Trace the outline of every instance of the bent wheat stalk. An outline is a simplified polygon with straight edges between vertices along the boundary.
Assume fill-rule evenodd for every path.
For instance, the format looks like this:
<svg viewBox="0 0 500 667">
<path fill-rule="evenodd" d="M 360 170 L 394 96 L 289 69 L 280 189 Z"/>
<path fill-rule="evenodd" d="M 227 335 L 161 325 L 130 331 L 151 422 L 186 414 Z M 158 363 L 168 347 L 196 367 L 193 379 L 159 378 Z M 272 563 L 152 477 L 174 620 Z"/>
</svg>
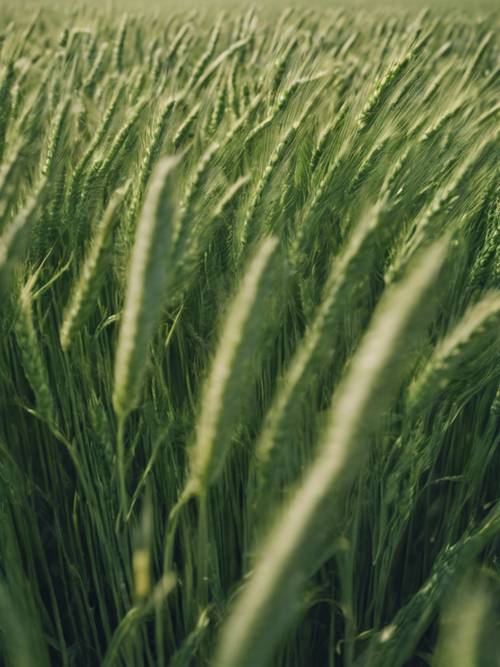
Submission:
<svg viewBox="0 0 500 667">
<path fill-rule="evenodd" d="M 128 414 L 137 406 L 149 358 L 149 349 L 161 311 L 168 280 L 169 256 L 173 227 L 171 220 L 173 215 L 172 196 L 172 175 L 178 162 L 177 158 L 168 157 L 163 159 L 156 168 L 137 227 L 128 277 L 127 289 L 115 360 L 113 406 L 119 422 L 117 443 L 118 471 L 120 482 L 121 508 L 124 515 L 126 508 L 124 439 L 124 423 Z"/>
<path fill-rule="evenodd" d="M 269 237 L 262 242 L 249 265 L 234 300 L 228 310 L 223 327 L 218 347 L 203 392 L 199 419 L 196 425 L 194 442 L 190 454 L 190 471 L 185 488 L 169 516 L 169 525 L 165 545 L 164 568 L 167 572 L 171 567 L 173 546 L 179 511 L 193 495 L 203 497 L 219 477 L 229 453 L 231 441 L 243 408 L 249 397 L 256 371 L 259 367 L 258 358 L 262 351 L 264 335 L 268 329 L 268 311 L 269 299 L 276 279 L 275 262 L 278 246 L 277 238 Z"/>
</svg>

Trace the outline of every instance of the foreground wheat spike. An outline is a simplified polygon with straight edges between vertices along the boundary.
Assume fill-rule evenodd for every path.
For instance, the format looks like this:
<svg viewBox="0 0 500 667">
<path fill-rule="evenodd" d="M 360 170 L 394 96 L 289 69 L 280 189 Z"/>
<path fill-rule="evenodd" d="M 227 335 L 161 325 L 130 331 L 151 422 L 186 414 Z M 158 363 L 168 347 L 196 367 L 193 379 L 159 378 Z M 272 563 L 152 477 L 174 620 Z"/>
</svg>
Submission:
<svg viewBox="0 0 500 667">
<path fill-rule="evenodd" d="M 328 424 L 323 435 L 323 444 L 310 469 L 261 547 L 260 556 L 249 579 L 223 628 L 214 663 L 221 667 L 248 667 L 268 664 L 279 638 L 288 627 L 297 609 L 299 593 L 321 549 L 322 528 L 329 504 L 339 504 L 368 455 L 367 440 L 383 419 L 384 413 L 396 393 L 404 359 L 407 354 L 410 340 L 423 323 L 422 311 L 445 260 L 448 238 L 435 244 L 394 291 L 384 297 L 360 346 L 349 366 L 349 370 L 334 395 Z"/>
<path fill-rule="evenodd" d="M 270 332 L 269 308 L 273 306 L 271 296 L 279 274 L 277 263 L 278 255 L 278 243 L 277 238 L 269 237 L 261 242 L 244 275 L 238 290 L 227 312 L 216 352 L 204 388 L 191 451 L 188 478 L 177 502 L 171 510 L 164 548 L 164 571 L 172 568 L 174 541 L 181 510 L 194 495 L 200 498 L 200 512 L 206 514 L 206 499 L 209 489 L 220 477 L 230 452 L 230 446 L 246 403 L 250 398 L 262 356 L 266 333 Z M 200 568 L 203 572 L 207 563 L 203 563 Z M 206 541 L 204 534 L 201 540 Z"/>
<path fill-rule="evenodd" d="M 320 365 L 334 353 L 331 342 L 334 337 L 334 332 L 356 290 L 357 280 L 364 270 L 369 266 L 376 246 L 383 234 L 387 234 L 387 213 L 382 203 L 371 209 L 359 223 L 351 238 L 340 256 L 333 261 L 325 286 L 325 295 L 297 350 L 279 383 L 255 447 L 256 455 L 256 465 L 258 470 L 256 483 L 261 489 L 259 502 L 265 504 L 267 499 L 266 489 L 273 472 L 274 465 L 280 465 L 273 455 L 275 448 L 284 445 L 282 432 L 286 430 L 286 425 L 294 408 L 297 408 L 300 396 L 306 389 L 313 375 L 318 372 Z"/>
<path fill-rule="evenodd" d="M 115 362 L 113 405 L 118 416 L 124 418 L 138 403 L 145 373 L 149 358 L 149 349 L 165 296 L 169 266 L 168 261 L 172 236 L 174 208 L 172 199 L 173 175 L 179 160 L 168 156 L 161 161 L 154 172 L 136 231 L 128 275 L 127 288 Z"/>
<path fill-rule="evenodd" d="M 269 304 L 269 294 L 276 279 L 276 267 L 278 244 L 277 239 L 270 237 L 261 243 L 242 280 L 241 285 L 227 313 L 217 350 L 205 385 L 199 418 L 197 423 L 195 440 L 191 454 L 191 470 L 188 487 L 199 493 L 204 492 L 220 474 L 229 450 L 230 441 L 235 429 L 240 411 L 248 399 L 247 394 L 252 388 L 252 379 L 258 367 L 258 358 L 264 334 L 269 325 L 266 314 Z"/>
</svg>

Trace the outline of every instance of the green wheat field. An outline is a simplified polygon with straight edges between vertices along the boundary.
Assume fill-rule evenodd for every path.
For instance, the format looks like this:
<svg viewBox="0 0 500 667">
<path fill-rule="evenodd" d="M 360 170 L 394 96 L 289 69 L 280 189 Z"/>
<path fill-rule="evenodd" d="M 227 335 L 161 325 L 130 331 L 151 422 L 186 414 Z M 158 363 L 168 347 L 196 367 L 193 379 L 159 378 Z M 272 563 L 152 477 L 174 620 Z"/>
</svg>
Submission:
<svg viewBox="0 0 500 667">
<path fill-rule="evenodd" d="M 492 10 L 313 6 L 268 7 L 159 4 L 145 10 L 135 3 L 6 3 L 0 7 L 0 664 L 9 667 L 163 667 L 496 667 L 500 662 L 500 16 Z"/>
</svg>

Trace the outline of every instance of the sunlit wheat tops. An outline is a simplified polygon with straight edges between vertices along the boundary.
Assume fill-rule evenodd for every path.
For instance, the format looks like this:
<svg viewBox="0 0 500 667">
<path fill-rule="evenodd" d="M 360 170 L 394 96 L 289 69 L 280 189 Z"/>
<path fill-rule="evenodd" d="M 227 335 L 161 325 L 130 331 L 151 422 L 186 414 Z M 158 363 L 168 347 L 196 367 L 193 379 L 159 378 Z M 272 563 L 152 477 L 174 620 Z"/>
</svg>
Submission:
<svg viewBox="0 0 500 667">
<path fill-rule="evenodd" d="M 146 200 L 137 226 L 128 275 L 127 289 L 121 323 L 115 362 L 115 373 L 113 403 L 116 413 L 123 418 L 138 404 L 143 379 L 149 358 L 149 349 L 165 296 L 164 292 L 167 286 L 169 252 L 172 232 L 172 219 L 174 212 L 172 197 L 172 181 L 174 169 L 179 161 L 175 158 L 170 157 L 162 160 L 158 165 L 152 178 Z"/>
</svg>

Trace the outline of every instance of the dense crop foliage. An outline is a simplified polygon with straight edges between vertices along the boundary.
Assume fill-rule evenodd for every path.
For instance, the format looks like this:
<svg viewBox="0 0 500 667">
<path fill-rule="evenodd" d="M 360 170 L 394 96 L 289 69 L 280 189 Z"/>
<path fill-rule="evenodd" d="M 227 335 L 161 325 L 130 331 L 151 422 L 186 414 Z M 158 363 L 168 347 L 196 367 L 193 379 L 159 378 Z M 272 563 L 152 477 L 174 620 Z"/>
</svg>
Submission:
<svg viewBox="0 0 500 667">
<path fill-rule="evenodd" d="M 0 8 L 0 657 L 9 666 L 86 665 L 251 667 L 453 665 L 498 665 L 500 479 L 500 196 L 498 163 L 500 70 L 497 17 L 294 9 L 275 14 L 248 9 L 214 13 L 160 11 L 156 16 L 87 7 L 28 15 L 10 5 Z"/>
</svg>

